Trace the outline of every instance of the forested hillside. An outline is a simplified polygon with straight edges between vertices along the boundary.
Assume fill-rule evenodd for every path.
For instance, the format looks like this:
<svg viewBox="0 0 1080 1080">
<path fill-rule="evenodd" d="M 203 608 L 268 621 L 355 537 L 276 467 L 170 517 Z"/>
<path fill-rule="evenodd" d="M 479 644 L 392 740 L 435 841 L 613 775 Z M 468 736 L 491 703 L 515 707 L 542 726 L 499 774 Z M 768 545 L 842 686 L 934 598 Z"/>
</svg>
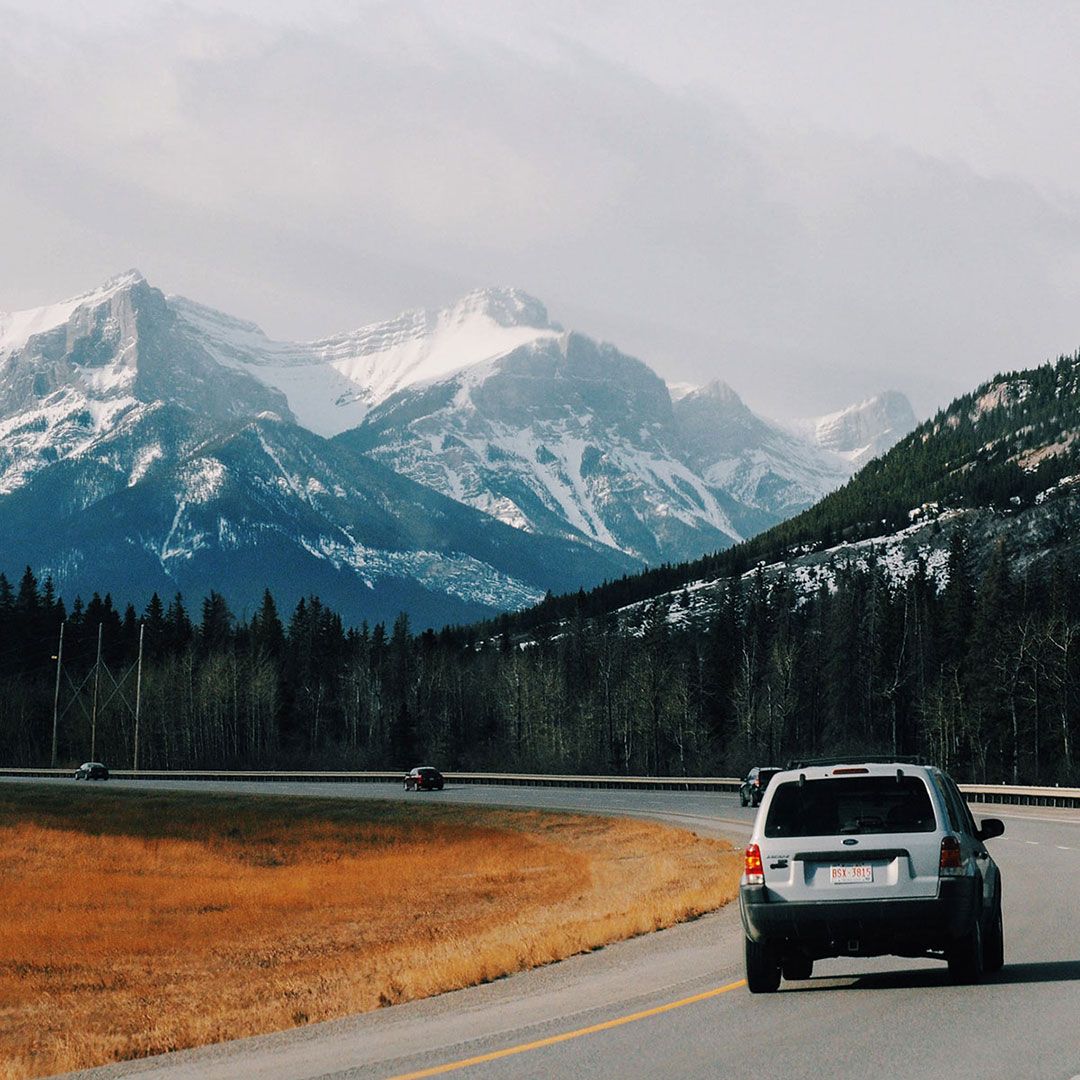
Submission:
<svg viewBox="0 0 1080 1080">
<path fill-rule="evenodd" d="M 282 621 L 269 594 L 251 621 L 237 621 L 219 594 L 212 594 L 191 614 L 178 596 L 165 606 L 155 598 L 144 612 L 145 646 L 141 706 L 140 766 L 147 768 L 305 766 L 332 768 L 405 768 L 425 759 L 443 768 L 646 774 L 726 775 L 798 753 L 876 750 L 929 756 L 966 780 L 1080 782 L 1075 746 L 1080 734 L 1080 574 L 1074 562 L 1054 561 L 1018 580 L 1001 550 L 978 580 L 971 574 L 960 533 L 950 554 L 948 585 L 940 592 L 925 574 L 892 588 L 881 566 L 846 570 L 835 585 L 801 601 L 783 577 L 768 586 L 761 574 L 719 585 L 716 610 L 705 630 L 678 630 L 664 605 L 646 606 L 632 633 L 621 632 L 615 619 L 574 614 L 557 635 L 514 646 L 508 630 L 486 639 L 467 629 L 412 635 L 405 615 L 393 624 L 345 630 L 339 617 L 312 597 Z M 134 685 L 140 614 L 96 597 L 69 612 L 27 571 L 16 589 L 0 578 L 0 753 L 5 764 L 45 766 L 49 763 L 59 624 L 67 613 L 60 702 L 59 758 L 70 765 L 90 756 L 97 631 L 101 625 L 106 670 L 99 670 L 95 754 L 115 769 L 132 765 Z"/>
<path fill-rule="evenodd" d="M 1080 352 L 1033 369 L 999 376 L 954 402 L 917 428 L 882 457 L 872 460 L 845 485 L 802 513 L 733 548 L 688 563 L 664 565 L 605 584 L 577 596 L 554 597 L 511 618 L 511 626 L 519 632 L 572 615 L 578 609 L 594 616 L 663 594 L 697 580 L 741 574 L 761 562 L 772 563 L 794 552 L 827 549 L 841 541 L 855 541 L 892 532 L 907 526 L 911 510 L 930 503 L 959 508 L 986 507 L 1014 512 L 1033 506 L 1041 495 L 1065 479 L 1080 474 Z"/>
<path fill-rule="evenodd" d="M 726 774 L 795 754 L 851 750 L 926 755 L 968 780 L 1079 783 L 1080 581 L 1077 540 L 1080 517 L 1080 357 L 1034 370 L 999 378 L 954 403 L 811 510 L 746 544 L 698 563 L 668 566 L 477 626 L 413 634 L 405 614 L 392 623 L 350 628 L 317 597 L 308 597 L 283 619 L 268 591 L 251 619 L 235 619 L 224 596 L 214 591 L 191 613 L 180 596 L 121 612 L 109 597 L 65 604 L 27 568 L 16 588 L 0 575 L 0 760 L 40 766 L 50 759 L 54 699 L 58 702 L 59 759 L 74 763 L 94 752 L 116 768 L 132 764 L 134 672 L 141 621 L 145 632 L 139 764 L 147 768 L 289 766 L 404 768 L 423 758 L 443 767 L 578 772 Z M 900 532 L 916 507 L 920 524 L 901 531 L 916 548 L 899 574 L 894 550 L 861 540 Z M 827 574 L 807 574 L 804 559 L 828 557 Z M 66 631 L 58 692 L 56 658 L 62 622 Z M 94 663 L 100 626 L 104 664 Z"/>
</svg>

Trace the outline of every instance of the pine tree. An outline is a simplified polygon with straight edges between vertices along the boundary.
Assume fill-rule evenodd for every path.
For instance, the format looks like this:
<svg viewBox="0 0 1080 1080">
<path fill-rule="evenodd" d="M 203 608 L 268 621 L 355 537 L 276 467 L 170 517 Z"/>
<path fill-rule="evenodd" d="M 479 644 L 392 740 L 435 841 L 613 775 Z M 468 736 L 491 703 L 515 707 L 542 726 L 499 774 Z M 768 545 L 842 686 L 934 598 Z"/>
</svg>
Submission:
<svg viewBox="0 0 1080 1080">
<path fill-rule="evenodd" d="M 177 655 L 181 652 L 192 642 L 194 635 L 194 629 L 183 602 L 182 594 L 177 591 L 166 612 L 165 619 L 164 638 L 167 651 Z"/>
<path fill-rule="evenodd" d="M 15 608 L 22 613 L 37 612 L 39 604 L 38 582 L 30 566 L 27 566 L 21 579 L 15 603 Z"/>
<path fill-rule="evenodd" d="M 272 595 L 269 589 L 265 589 L 260 607 L 252 621 L 252 633 L 253 643 L 256 649 L 262 649 L 267 655 L 275 660 L 280 660 L 285 650 L 285 638 L 284 629 Z"/>
<path fill-rule="evenodd" d="M 212 590 L 204 600 L 202 606 L 202 617 L 199 634 L 200 644 L 205 653 L 215 653 L 224 650 L 231 642 L 234 619 L 223 596 Z"/>
<path fill-rule="evenodd" d="M 166 624 L 164 606 L 158 594 L 154 592 L 143 614 L 144 634 L 144 649 L 147 656 L 158 660 L 163 655 L 165 646 Z"/>
</svg>

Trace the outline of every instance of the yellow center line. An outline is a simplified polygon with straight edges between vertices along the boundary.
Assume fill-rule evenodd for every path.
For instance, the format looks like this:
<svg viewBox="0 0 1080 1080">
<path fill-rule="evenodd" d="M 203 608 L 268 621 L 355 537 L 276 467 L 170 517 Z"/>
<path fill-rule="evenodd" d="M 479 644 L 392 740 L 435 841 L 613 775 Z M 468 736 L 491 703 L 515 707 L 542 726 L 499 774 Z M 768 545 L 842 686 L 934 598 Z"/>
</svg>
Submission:
<svg viewBox="0 0 1080 1080">
<path fill-rule="evenodd" d="M 395 1076 L 390 1080 L 412 1080 L 444 1074 L 477 1065 L 524 1053 L 615 1028 L 713 998 L 746 985 L 745 979 L 676 1001 L 579 1029 L 457 1061 Z"/>
</svg>

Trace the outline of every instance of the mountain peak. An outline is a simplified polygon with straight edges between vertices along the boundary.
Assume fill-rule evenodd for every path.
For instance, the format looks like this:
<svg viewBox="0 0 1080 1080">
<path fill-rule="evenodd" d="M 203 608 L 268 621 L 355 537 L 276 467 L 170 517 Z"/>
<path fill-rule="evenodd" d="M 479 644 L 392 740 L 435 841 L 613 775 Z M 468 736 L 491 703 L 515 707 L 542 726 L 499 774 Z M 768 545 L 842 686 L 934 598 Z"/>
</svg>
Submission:
<svg viewBox="0 0 1080 1080">
<path fill-rule="evenodd" d="M 699 396 L 708 398 L 722 404 L 743 406 L 744 404 L 741 398 L 731 386 L 721 379 L 715 379 L 694 392 Z"/>
<path fill-rule="evenodd" d="M 54 304 L 8 313 L 0 312 L 0 354 L 16 351 L 26 345 L 31 338 L 50 331 L 66 323 L 75 311 L 84 306 L 98 304 L 135 285 L 146 282 L 138 270 L 130 270 L 111 278 L 96 288 Z"/>
<path fill-rule="evenodd" d="M 103 291 L 115 291 L 129 286 L 147 282 L 145 277 L 137 268 L 132 268 L 108 279 L 100 288 Z"/>
<path fill-rule="evenodd" d="M 858 466 L 886 451 L 916 426 L 916 419 L 908 398 L 901 391 L 887 390 L 824 416 L 796 422 L 795 428 L 818 445 L 843 457 L 853 465 Z"/>
<path fill-rule="evenodd" d="M 561 329 L 550 321 L 546 307 L 540 300 L 521 290 L 510 287 L 489 286 L 472 290 L 444 311 L 452 320 L 463 321 L 475 314 L 484 315 L 501 327 L 529 327 L 546 330 Z"/>
<path fill-rule="evenodd" d="M 673 397 L 681 414 L 685 415 L 698 414 L 707 414 L 713 418 L 713 422 L 719 422 L 720 416 L 731 418 L 750 415 L 750 411 L 742 399 L 731 386 L 721 379 L 715 379 L 705 385 L 693 388 L 687 392 Z"/>
</svg>

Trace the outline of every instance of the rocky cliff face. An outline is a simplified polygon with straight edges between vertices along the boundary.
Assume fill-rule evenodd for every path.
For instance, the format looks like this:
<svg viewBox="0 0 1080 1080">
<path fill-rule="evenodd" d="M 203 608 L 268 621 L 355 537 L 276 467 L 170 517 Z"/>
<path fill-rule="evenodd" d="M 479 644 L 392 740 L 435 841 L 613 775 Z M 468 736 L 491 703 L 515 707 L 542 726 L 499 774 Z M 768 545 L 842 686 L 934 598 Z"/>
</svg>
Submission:
<svg viewBox="0 0 1080 1080">
<path fill-rule="evenodd" d="M 840 485 L 851 474 L 847 462 L 829 450 L 797 436 L 753 413 L 730 387 L 719 381 L 681 396 L 674 405 L 680 441 L 687 462 L 713 487 L 724 490 L 743 503 L 769 513 L 775 522 L 807 507 L 828 491 Z"/>
<path fill-rule="evenodd" d="M 666 385 L 643 363 L 572 332 L 530 343 L 492 361 L 401 391 L 373 410 L 362 425 L 339 440 L 440 491 L 528 532 L 588 538 L 651 564 L 730 546 L 747 526 L 747 509 L 703 480 L 680 456 L 677 426 Z"/>
<path fill-rule="evenodd" d="M 795 423 L 795 430 L 813 444 L 837 455 L 847 462 L 852 471 L 887 451 L 916 426 L 916 419 L 907 397 L 896 391 L 887 391 L 834 413 L 821 417 Z"/>
</svg>

